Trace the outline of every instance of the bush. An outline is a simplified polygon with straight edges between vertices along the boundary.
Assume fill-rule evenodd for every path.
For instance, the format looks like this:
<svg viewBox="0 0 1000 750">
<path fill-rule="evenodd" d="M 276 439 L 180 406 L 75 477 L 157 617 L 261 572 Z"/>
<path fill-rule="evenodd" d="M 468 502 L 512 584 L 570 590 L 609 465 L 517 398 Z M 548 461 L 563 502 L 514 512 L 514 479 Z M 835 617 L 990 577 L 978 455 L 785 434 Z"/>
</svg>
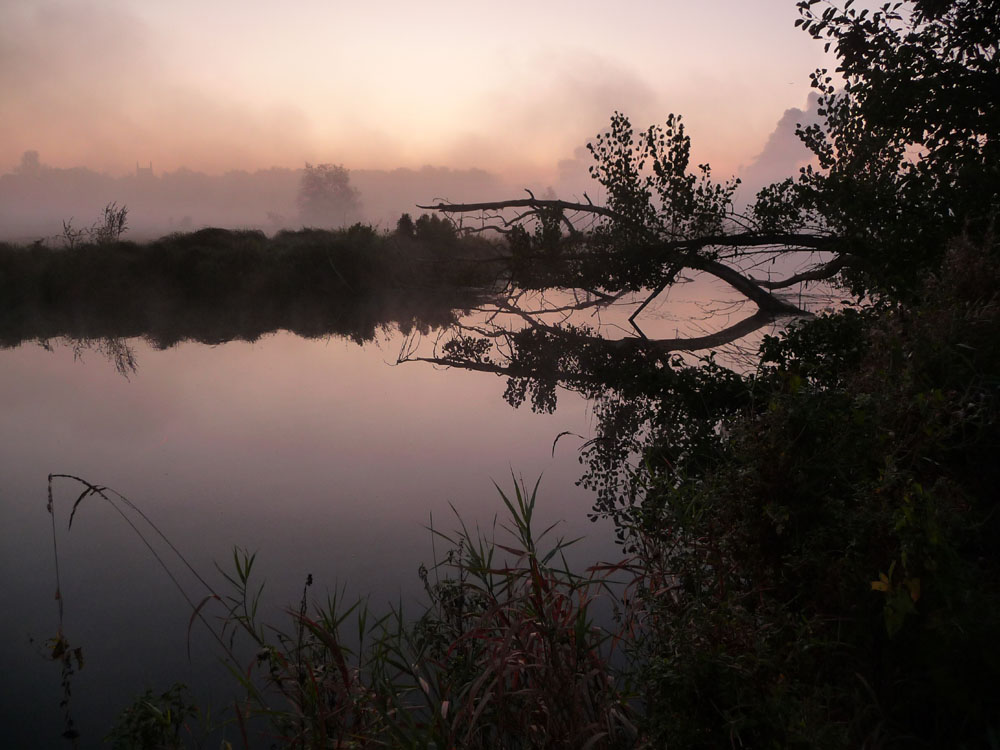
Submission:
<svg viewBox="0 0 1000 750">
<path fill-rule="evenodd" d="M 453 536 L 431 531 L 450 546 L 445 558 L 420 572 L 428 593 L 428 608 L 411 624 L 398 609 L 375 621 L 362 602 L 342 609 L 335 598 L 311 614 L 304 595 L 291 632 L 270 640 L 252 618 L 248 597 L 252 557 L 236 556 L 235 596 L 229 599 L 229 627 L 250 635 L 259 650 L 260 689 L 247 682 L 254 710 L 274 722 L 284 743 L 311 747 L 354 742 L 413 747 L 632 747 L 638 736 L 609 663 L 611 635 L 594 625 L 590 610 L 597 596 L 607 588 L 610 569 L 579 576 L 570 571 L 562 554 L 567 544 L 560 539 L 545 551 L 538 546 L 549 530 L 537 536 L 532 526 L 537 487 L 530 493 L 517 485 L 512 499 L 500 493 L 510 517 L 505 544 L 462 527 Z M 346 648 L 343 630 L 348 617 L 356 618 L 358 651 Z"/>
<path fill-rule="evenodd" d="M 224 661 L 245 695 L 232 706 L 244 742 L 255 726 L 280 747 L 350 747 L 365 744 L 398 747 L 529 748 L 568 747 L 612 748 L 637 746 L 639 739 L 634 713 L 611 662 L 621 637 L 595 624 L 593 610 L 599 597 L 612 593 L 613 577 L 628 569 L 621 565 L 601 565 L 580 576 L 569 569 L 563 553 L 572 542 L 546 540 L 553 527 L 538 532 L 533 525 L 538 484 L 530 491 L 516 483 L 513 497 L 499 492 L 509 520 L 498 540 L 495 525 L 490 534 L 469 531 L 463 522 L 453 535 L 430 529 L 435 538 L 449 545 L 445 556 L 419 571 L 427 592 L 426 606 L 415 620 L 395 608 L 378 618 L 361 599 L 345 605 L 342 595 L 328 595 L 323 603 L 309 604 L 310 575 L 286 630 L 261 621 L 258 614 L 264 584 L 255 583 L 255 555 L 236 548 L 230 570 L 220 570 L 229 584 L 229 594 L 218 593 L 176 553 L 209 592 L 199 603 L 182 591 L 192 608 L 191 624 L 200 619 L 222 650 Z M 188 720 L 201 715 L 180 685 L 157 697 L 149 690 L 124 711 L 110 737 L 118 747 L 181 747 L 183 738 L 194 737 Z M 132 521 L 136 534 L 163 537 L 154 524 L 126 497 L 71 475 L 50 475 L 50 513 L 53 479 L 68 479 L 84 488 L 73 505 L 69 523 L 90 496 L 108 502 Z M 57 659 L 63 664 L 67 726 L 72 727 L 68 687 L 74 671 L 72 656 L 60 624 Z M 209 610 L 222 605 L 223 617 L 208 619 Z"/>
<path fill-rule="evenodd" d="M 651 626 L 642 649 L 650 731 L 655 741 L 683 747 L 715 747 L 737 741 L 747 746 L 834 747 L 925 743 L 929 746 L 982 746 L 1000 727 L 1000 663 L 994 643 L 1000 628 L 1000 569 L 996 447 L 1000 442 L 1000 354 L 998 348 L 1000 268 L 991 250 L 960 241 L 953 246 L 940 273 L 925 284 L 921 303 L 861 313 L 849 310 L 808 322 L 765 344 L 765 363 L 754 387 L 758 405 L 728 426 L 721 451 L 697 477 L 682 478 L 665 470 L 653 473 L 635 531 L 646 551 L 649 580 L 645 599 Z"/>
</svg>

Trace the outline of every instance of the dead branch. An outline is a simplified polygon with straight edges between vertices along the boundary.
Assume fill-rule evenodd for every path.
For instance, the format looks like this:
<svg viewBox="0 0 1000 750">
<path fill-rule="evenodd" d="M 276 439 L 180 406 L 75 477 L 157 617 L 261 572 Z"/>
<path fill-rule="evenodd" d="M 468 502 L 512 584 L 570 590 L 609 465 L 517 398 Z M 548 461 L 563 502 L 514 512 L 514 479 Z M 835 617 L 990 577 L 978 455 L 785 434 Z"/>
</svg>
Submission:
<svg viewBox="0 0 1000 750">
<path fill-rule="evenodd" d="M 853 262 L 852 256 L 846 254 L 838 256 L 829 262 L 782 280 L 774 281 L 754 278 L 750 280 L 759 286 L 771 290 L 790 287 L 802 282 L 830 279 L 846 266 Z"/>
<path fill-rule="evenodd" d="M 754 314 L 719 331 L 701 336 L 663 339 L 628 338 L 609 340 L 572 331 L 542 326 L 543 330 L 564 339 L 569 338 L 578 340 L 581 345 L 597 343 L 610 350 L 626 354 L 640 354 L 660 356 L 682 352 L 696 352 L 714 349 L 734 342 L 788 315 L 760 310 Z M 428 357 L 408 355 L 399 362 L 424 362 L 445 367 L 453 367 L 511 377 L 537 377 L 539 373 L 515 363 L 503 364 L 491 361 L 432 356 Z M 547 371 L 547 375 L 562 383 L 573 381 L 587 381 L 589 376 L 583 372 L 566 372 L 556 369 Z"/>
<path fill-rule="evenodd" d="M 547 199 L 538 199 L 532 198 L 479 203 L 461 204 L 439 203 L 435 205 L 417 205 L 419 209 L 434 210 L 444 213 L 463 213 L 481 211 L 498 211 L 510 208 L 546 209 L 551 210 L 592 213 L 611 218 L 621 218 L 613 211 L 605 207 L 592 204 L 575 203 L 561 200 Z"/>
<path fill-rule="evenodd" d="M 778 298 L 763 289 L 758 283 L 731 267 L 710 259 L 695 255 L 687 259 L 684 263 L 686 267 L 708 273 L 727 283 L 731 287 L 756 304 L 761 311 L 773 314 L 803 315 L 807 313 L 796 306 Z"/>
</svg>

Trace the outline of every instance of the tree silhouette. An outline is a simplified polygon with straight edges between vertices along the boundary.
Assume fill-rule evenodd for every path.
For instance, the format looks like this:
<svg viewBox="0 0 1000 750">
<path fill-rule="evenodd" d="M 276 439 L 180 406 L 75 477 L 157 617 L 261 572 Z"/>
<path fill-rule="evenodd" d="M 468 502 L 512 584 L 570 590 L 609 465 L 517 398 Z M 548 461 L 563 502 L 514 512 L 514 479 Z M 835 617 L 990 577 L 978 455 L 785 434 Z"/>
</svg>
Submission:
<svg viewBox="0 0 1000 750">
<path fill-rule="evenodd" d="M 609 129 L 587 146 L 596 160 L 590 173 L 608 195 L 606 204 L 534 197 L 469 204 L 440 203 L 423 207 L 457 219 L 476 216 L 474 231 L 494 230 L 506 236 L 511 254 L 511 285 L 493 311 L 510 313 L 532 337 L 561 338 L 573 345 L 658 353 L 713 350 L 776 321 L 809 317 L 812 312 L 787 293 L 807 283 L 837 282 L 844 295 L 896 303 L 918 294 L 922 278 L 940 266 L 951 240 L 961 234 L 992 246 L 992 227 L 1000 206 L 1000 101 L 1000 70 L 996 65 L 1000 27 L 999 0 L 927 0 L 886 6 L 875 12 L 803 0 L 797 25 L 834 48 L 839 63 L 836 71 L 818 70 L 810 78 L 819 95 L 820 123 L 799 128 L 799 135 L 816 159 L 797 176 L 764 188 L 744 213 L 734 212 L 732 200 L 738 181 L 714 182 L 709 165 L 690 165 L 690 141 L 680 117 L 671 115 L 663 125 L 636 132 L 626 115 L 615 113 Z M 752 307 L 747 317 L 711 335 L 649 342 L 635 318 L 652 300 L 683 278 L 684 272 L 699 272 L 719 278 Z M 624 293 L 639 294 L 630 320 L 636 328 L 632 338 L 600 344 L 589 329 L 543 322 L 543 315 L 513 311 L 524 290 L 566 286 L 592 295 L 589 305 L 621 300 Z M 514 344 L 488 365 L 525 376 L 514 334 L 456 329 L 458 339 L 478 336 Z M 459 342 L 429 358 L 441 364 L 484 368 L 490 355 Z M 466 362 L 460 354 L 471 350 L 479 354 Z M 564 370 L 545 368 L 546 377 Z"/>
<path fill-rule="evenodd" d="M 314 165 L 306 163 L 301 179 L 297 197 L 300 219 L 304 225 L 328 227 L 335 226 L 345 226 L 357 220 L 360 216 L 360 192 L 350 185 L 349 171 L 341 165 L 327 164 Z"/>
<path fill-rule="evenodd" d="M 511 284 L 476 317 L 464 319 L 429 357 L 409 348 L 401 357 L 506 376 L 506 400 L 550 412 L 560 385 L 592 398 L 596 435 L 582 446 L 583 485 L 596 492 L 595 514 L 611 516 L 625 546 L 641 560 L 645 576 L 636 589 L 641 627 L 639 688 L 650 747 L 995 747 L 1000 713 L 1000 662 L 993 656 L 1000 623 L 1000 561 L 996 447 L 1000 442 L 1000 366 L 998 296 L 1000 261 L 995 224 L 1000 208 L 1000 0 L 929 0 L 885 5 L 874 12 L 802 0 L 798 25 L 834 49 L 839 67 L 811 77 L 820 95 L 819 123 L 798 130 L 816 161 L 798 175 L 763 189 L 743 215 L 732 210 L 733 182 L 714 183 L 707 165 L 688 169 L 689 142 L 678 117 L 638 133 L 620 113 L 590 147 L 596 162 L 591 172 L 608 196 L 607 204 L 534 198 L 429 207 L 449 216 L 480 215 L 475 232 L 488 225 L 508 238 Z M 706 336 L 649 340 L 640 329 L 613 341 L 571 315 L 633 298 L 635 313 L 690 272 L 712 274 L 757 309 L 747 319 Z M 800 318 L 778 336 L 764 338 L 751 368 L 722 368 L 711 350 L 768 322 Z M 848 305 L 830 314 L 813 316 L 786 291 L 820 280 L 835 283 Z M 536 290 L 573 288 L 576 300 L 543 305 Z"/>
<path fill-rule="evenodd" d="M 36 150 L 27 150 L 22 153 L 20 162 L 15 169 L 15 173 L 22 175 L 38 175 L 42 168 L 40 163 L 39 152 Z"/>
</svg>

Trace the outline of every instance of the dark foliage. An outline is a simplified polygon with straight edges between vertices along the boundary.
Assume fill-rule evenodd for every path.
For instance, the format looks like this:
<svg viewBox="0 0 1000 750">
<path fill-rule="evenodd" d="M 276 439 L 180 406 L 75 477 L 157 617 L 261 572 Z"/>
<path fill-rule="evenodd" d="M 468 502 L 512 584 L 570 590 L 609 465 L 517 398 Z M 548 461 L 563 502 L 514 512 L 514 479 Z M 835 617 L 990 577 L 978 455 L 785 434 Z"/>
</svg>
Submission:
<svg viewBox="0 0 1000 750">
<path fill-rule="evenodd" d="M 848 276 L 855 291 L 902 295 L 915 292 L 923 275 L 939 267 L 948 240 L 963 232 L 979 242 L 988 234 L 1000 205 L 1000 72 L 996 65 L 1000 35 L 1000 4 L 995 0 L 921 0 L 884 6 L 876 12 L 823 5 L 814 0 L 799 2 L 801 27 L 835 51 L 842 84 L 826 70 L 816 71 L 811 82 L 820 94 L 820 124 L 801 129 L 800 136 L 817 157 L 819 169 L 807 169 L 795 185 L 789 184 L 797 209 L 845 241 L 846 249 L 861 261 Z"/>
<path fill-rule="evenodd" d="M 445 212 L 519 209 L 518 219 L 501 222 L 510 242 L 516 280 L 524 287 L 566 286 L 609 292 L 668 288 L 683 268 L 711 273 L 757 304 L 761 313 L 787 311 L 768 291 L 822 279 L 842 284 L 844 305 L 834 313 L 809 316 L 763 344 L 755 368 L 727 371 L 710 352 L 697 360 L 678 351 L 717 348 L 674 340 L 603 339 L 593 329 L 522 313 L 523 330 L 500 333 L 467 327 L 443 348 L 436 362 L 508 375 L 507 400 L 551 411 L 560 385 L 594 398 L 598 435 L 584 447 L 584 484 L 597 492 L 595 513 L 613 517 L 623 544 L 643 562 L 639 684 L 652 745 L 675 747 L 995 747 L 1000 729 L 1000 663 L 994 643 L 1000 630 L 998 471 L 1000 385 L 997 214 L 1000 209 L 999 2 L 959 0 L 887 5 L 875 12 L 804 1 L 798 25 L 834 49 L 842 79 L 817 71 L 821 123 L 799 131 L 817 162 L 798 176 L 766 188 L 737 228 L 729 204 L 733 183 L 713 184 L 707 167 L 688 169 L 689 142 L 678 117 L 638 135 L 621 114 L 591 147 L 608 206 L 527 199 L 436 208 Z M 741 270 L 766 250 L 778 253 L 823 250 L 833 258 L 777 287 Z M 595 224 L 582 233 L 569 222 L 573 212 Z"/>
<path fill-rule="evenodd" d="M 1000 442 L 998 262 L 974 246 L 959 242 L 947 258 L 942 272 L 924 285 L 925 303 L 868 316 L 847 312 L 810 322 L 764 345 L 764 370 L 752 384 L 755 402 L 722 430 L 698 461 L 671 462 L 659 454 L 676 446 L 662 430 L 646 443 L 642 501 L 625 523 L 660 574 L 663 591 L 648 591 L 650 631 L 645 646 L 650 729 L 660 741 L 684 747 L 717 747 L 737 739 L 747 746 L 982 746 L 998 728 L 1000 663 L 993 644 L 1000 629 L 1000 561 L 995 540 L 1000 532 L 996 487 L 1000 477 L 994 457 Z"/>
<path fill-rule="evenodd" d="M 454 320 L 454 310 L 472 305 L 478 295 L 470 287 L 486 288 L 495 280 L 496 267 L 475 260 L 497 251 L 483 240 L 452 238 L 446 248 L 428 239 L 385 236 L 362 224 L 343 230 L 282 231 L 270 239 L 261 232 L 205 229 L 189 234 L 175 234 L 147 244 L 105 240 L 62 249 L 0 245 L 0 345 L 13 346 L 25 340 L 67 337 L 78 339 L 145 336 L 163 348 L 186 338 L 213 344 L 234 338 L 252 340 L 272 330 L 287 329 L 305 336 L 343 335 L 358 341 L 371 340 L 380 326 L 396 323 L 405 330 L 448 324 Z M 427 259 L 456 258 L 448 266 Z"/>
</svg>

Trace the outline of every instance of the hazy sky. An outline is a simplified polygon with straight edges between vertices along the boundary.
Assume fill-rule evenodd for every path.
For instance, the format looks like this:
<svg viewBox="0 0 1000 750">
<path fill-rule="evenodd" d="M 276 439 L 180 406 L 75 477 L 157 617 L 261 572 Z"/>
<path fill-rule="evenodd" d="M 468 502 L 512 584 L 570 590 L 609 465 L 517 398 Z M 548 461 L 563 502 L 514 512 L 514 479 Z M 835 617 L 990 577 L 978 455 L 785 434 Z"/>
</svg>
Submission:
<svg viewBox="0 0 1000 750">
<path fill-rule="evenodd" d="M 82 165 L 119 175 L 151 160 L 157 171 L 187 167 L 211 172 L 334 161 L 352 168 L 436 165 L 485 168 L 507 175 L 554 174 L 558 163 L 602 129 L 615 109 L 629 113 L 637 126 L 662 121 L 669 112 L 683 113 L 694 141 L 694 159 L 711 161 L 720 178 L 755 160 L 787 109 L 806 106 L 809 72 L 823 62 L 822 47 L 794 27 L 794 0 L 602 0 L 510 0 L 504 4 L 474 0 L 369 0 L 363 4 L 328 0 L 64 0 L 4 0 L 0 5 L 0 172 L 12 168 L 26 149 L 38 149 L 44 163 L 59 166 Z"/>
</svg>

